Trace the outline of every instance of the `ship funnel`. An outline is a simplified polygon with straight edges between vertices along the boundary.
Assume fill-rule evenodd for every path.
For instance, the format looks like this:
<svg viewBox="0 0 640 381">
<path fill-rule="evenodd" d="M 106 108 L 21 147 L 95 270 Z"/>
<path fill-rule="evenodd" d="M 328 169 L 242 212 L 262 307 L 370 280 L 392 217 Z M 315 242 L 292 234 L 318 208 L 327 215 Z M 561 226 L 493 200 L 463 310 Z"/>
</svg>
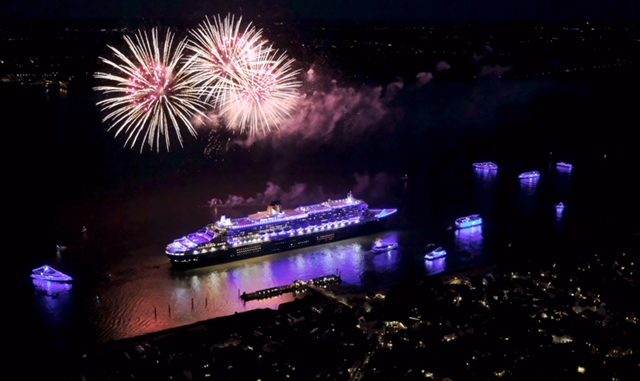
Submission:
<svg viewBox="0 0 640 381">
<path fill-rule="evenodd" d="M 267 208 L 267 211 L 269 215 L 274 215 L 278 214 L 282 212 L 282 209 L 280 201 L 277 200 L 270 203 Z"/>
</svg>

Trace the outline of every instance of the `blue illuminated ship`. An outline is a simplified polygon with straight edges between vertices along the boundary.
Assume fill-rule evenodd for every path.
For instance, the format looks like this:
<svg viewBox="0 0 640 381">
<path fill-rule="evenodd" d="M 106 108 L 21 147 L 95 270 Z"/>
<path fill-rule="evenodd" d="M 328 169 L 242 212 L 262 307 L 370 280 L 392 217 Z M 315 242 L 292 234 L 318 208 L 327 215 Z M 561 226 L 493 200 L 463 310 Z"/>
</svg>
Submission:
<svg viewBox="0 0 640 381">
<path fill-rule="evenodd" d="M 246 217 L 231 219 L 222 216 L 220 220 L 210 224 L 196 232 L 175 240 L 167 246 L 165 252 L 172 264 L 178 266 L 198 266 L 239 260 L 348 238 L 373 232 L 382 228 L 384 220 L 395 213 L 397 209 L 370 209 L 366 203 L 355 198 L 349 193 L 345 199 L 331 200 L 317 204 L 302 206 L 292 209 L 283 210 L 279 202 L 272 202 L 265 211 L 257 212 Z"/>
<path fill-rule="evenodd" d="M 524 172 L 519 175 L 519 179 L 524 180 L 530 180 L 537 179 L 540 177 L 540 173 L 537 171 L 527 171 L 529 172 Z"/>
<path fill-rule="evenodd" d="M 32 269 L 31 278 L 48 281 L 68 283 L 73 281 L 73 278 L 47 265 L 45 265 L 40 267 L 33 270 Z"/>
<path fill-rule="evenodd" d="M 482 220 L 481 216 L 478 214 L 474 214 L 468 216 L 457 218 L 455 221 L 455 226 L 458 230 L 459 229 L 467 228 L 479 225 L 481 225 L 483 221 Z"/>
<path fill-rule="evenodd" d="M 430 260 L 435 260 L 439 258 L 445 257 L 447 254 L 446 250 L 441 247 L 439 247 L 427 253 L 424 257 L 426 259 L 432 261 Z"/>
<path fill-rule="evenodd" d="M 498 165 L 492 162 L 476 162 L 478 163 L 473 163 L 473 167 L 477 170 L 488 171 L 495 171 L 498 169 Z"/>
<path fill-rule="evenodd" d="M 376 240 L 372 248 L 373 253 L 378 253 L 391 251 L 397 249 L 398 245 L 398 243 L 394 241 L 383 241 L 379 239 L 377 240 Z"/>
<path fill-rule="evenodd" d="M 569 163 L 563 162 L 559 162 L 557 163 L 556 164 L 556 169 L 557 167 L 558 171 L 565 172 L 569 172 L 573 169 L 573 165 Z"/>
</svg>

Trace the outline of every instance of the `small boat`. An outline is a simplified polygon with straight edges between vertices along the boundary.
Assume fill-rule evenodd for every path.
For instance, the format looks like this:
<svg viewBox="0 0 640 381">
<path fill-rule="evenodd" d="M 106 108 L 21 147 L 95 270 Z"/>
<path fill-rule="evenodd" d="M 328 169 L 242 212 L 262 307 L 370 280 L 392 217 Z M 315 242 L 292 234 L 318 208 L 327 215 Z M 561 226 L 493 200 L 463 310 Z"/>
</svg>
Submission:
<svg viewBox="0 0 640 381">
<path fill-rule="evenodd" d="M 376 253 L 385 252 L 397 249 L 399 243 L 395 242 L 387 242 L 380 240 L 382 239 L 377 239 L 374 244 L 372 248 L 372 251 Z"/>
<path fill-rule="evenodd" d="M 560 170 L 570 171 L 573 169 L 573 165 L 569 163 L 563 162 L 559 162 L 556 164 L 556 168 Z"/>
<path fill-rule="evenodd" d="M 435 260 L 439 258 L 441 258 L 447 255 L 447 254 L 446 250 L 441 247 L 437 247 L 437 248 L 427 253 L 424 257 L 425 259 L 430 261 Z"/>
<path fill-rule="evenodd" d="M 483 223 L 481 216 L 478 214 L 474 214 L 468 216 L 457 218 L 455 221 L 455 226 L 457 229 L 461 229 L 470 227 L 480 225 Z"/>
<path fill-rule="evenodd" d="M 555 208 L 557 212 L 562 212 L 565 207 L 564 203 L 563 202 L 559 202 L 559 203 L 555 205 Z"/>
<path fill-rule="evenodd" d="M 33 270 L 32 269 L 31 278 L 50 281 L 66 283 L 73 281 L 73 278 L 47 265 L 45 265 L 40 267 Z"/>
<path fill-rule="evenodd" d="M 565 173 L 569 173 L 572 171 L 573 167 L 573 165 L 569 163 L 563 162 L 559 162 L 557 163 L 556 164 L 556 168 L 558 172 Z"/>
<path fill-rule="evenodd" d="M 489 171 L 494 171 L 498 169 L 498 165 L 492 162 L 477 162 L 472 164 L 474 168 L 478 170 Z"/>
<path fill-rule="evenodd" d="M 540 173 L 537 171 L 527 171 L 529 172 L 524 172 L 522 173 L 518 176 L 520 180 L 524 180 L 537 179 L 540 177 Z"/>
</svg>

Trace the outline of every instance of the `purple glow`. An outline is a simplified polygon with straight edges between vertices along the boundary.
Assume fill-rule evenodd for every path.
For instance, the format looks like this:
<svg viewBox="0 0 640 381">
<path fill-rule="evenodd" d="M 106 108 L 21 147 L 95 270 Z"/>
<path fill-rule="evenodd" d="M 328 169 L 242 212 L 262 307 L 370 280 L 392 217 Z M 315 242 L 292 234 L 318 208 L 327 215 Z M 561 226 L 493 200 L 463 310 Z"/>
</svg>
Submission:
<svg viewBox="0 0 640 381">
<path fill-rule="evenodd" d="M 559 203 L 555 205 L 556 214 L 556 218 L 561 220 L 565 207 L 564 203 L 560 202 Z"/>
<path fill-rule="evenodd" d="M 73 278 L 47 265 L 45 265 L 40 267 L 32 270 L 31 278 L 38 279 L 46 281 L 57 282 L 72 282 Z"/>
<path fill-rule="evenodd" d="M 457 218 L 455 221 L 455 225 L 457 229 L 462 229 L 480 225 L 484 222 L 479 214 L 474 214 L 468 216 Z"/>
<path fill-rule="evenodd" d="M 375 213 L 377 212 L 376 217 L 377 218 L 381 219 L 389 216 L 392 215 L 397 212 L 397 209 L 393 208 L 389 208 L 391 209 L 381 209 L 378 213 L 378 211 L 379 210 L 375 209 L 370 210 Z"/>
<path fill-rule="evenodd" d="M 68 291 L 72 289 L 72 284 L 67 282 L 62 282 L 46 280 L 42 279 L 34 278 L 32 281 L 35 287 L 41 291 L 45 292 L 50 295 Z"/>
<path fill-rule="evenodd" d="M 430 261 L 432 261 L 446 256 L 447 254 L 446 250 L 441 247 L 438 247 L 425 255 L 424 258 Z"/>
<path fill-rule="evenodd" d="M 498 165 L 492 162 L 478 162 L 472 164 L 473 166 L 476 170 L 487 171 L 497 171 L 498 169 Z"/>
<path fill-rule="evenodd" d="M 376 253 L 384 252 L 393 250 L 397 249 L 398 245 L 398 243 L 394 241 L 383 241 L 379 239 L 378 238 L 375 242 L 373 248 L 372 246 L 372 251 Z"/>
<path fill-rule="evenodd" d="M 443 258 L 438 258 L 434 260 L 429 260 L 425 261 L 426 268 L 428 269 L 430 275 L 431 274 L 436 274 L 444 272 L 446 269 L 446 258 L 442 257 Z"/>
<path fill-rule="evenodd" d="M 518 176 L 520 180 L 534 180 L 539 178 L 540 177 L 540 173 L 537 171 L 527 171 L 529 172 L 524 172 L 522 173 Z"/>
<path fill-rule="evenodd" d="M 560 172 L 571 172 L 573 168 L 573 165 L 569 163 L 563 162 L 558 162 L 556 165 L 557 170 Z"/>
<path fill-rule="evenodd" d="M 482 254 L 483 239 L 483 235 L 482 226 L 478 225 L 470 228 L 457 230 L 455 232 L 455 250 L 458 252 L 465 252 L 473 256 Z"/>
</svg>

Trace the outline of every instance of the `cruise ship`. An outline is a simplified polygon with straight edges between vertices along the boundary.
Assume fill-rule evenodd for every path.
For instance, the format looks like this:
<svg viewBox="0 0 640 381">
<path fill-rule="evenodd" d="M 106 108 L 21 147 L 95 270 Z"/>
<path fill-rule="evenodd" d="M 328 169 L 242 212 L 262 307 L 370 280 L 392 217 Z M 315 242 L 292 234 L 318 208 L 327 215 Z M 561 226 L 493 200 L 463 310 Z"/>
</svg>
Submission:
<svg viewBox="0 0 640 381">
<path fill-rule="evenodd" d="M 370 209 L 366 203 L 353 197 L 350 192 L 346 198 L 283 210 L 279 202 L 273 202 L 263 211 L 240 218 L 232 219 L 222 216 L 219 221 L 208 225 L 198 231 L 175 240 L 167 246 L 165 252 L 172 264 L 177 267 L 192 267 L 234 261 L 344 239 L 380 230 L 387 218 L 395 213 L 398 209 Z"/>
</svg>

